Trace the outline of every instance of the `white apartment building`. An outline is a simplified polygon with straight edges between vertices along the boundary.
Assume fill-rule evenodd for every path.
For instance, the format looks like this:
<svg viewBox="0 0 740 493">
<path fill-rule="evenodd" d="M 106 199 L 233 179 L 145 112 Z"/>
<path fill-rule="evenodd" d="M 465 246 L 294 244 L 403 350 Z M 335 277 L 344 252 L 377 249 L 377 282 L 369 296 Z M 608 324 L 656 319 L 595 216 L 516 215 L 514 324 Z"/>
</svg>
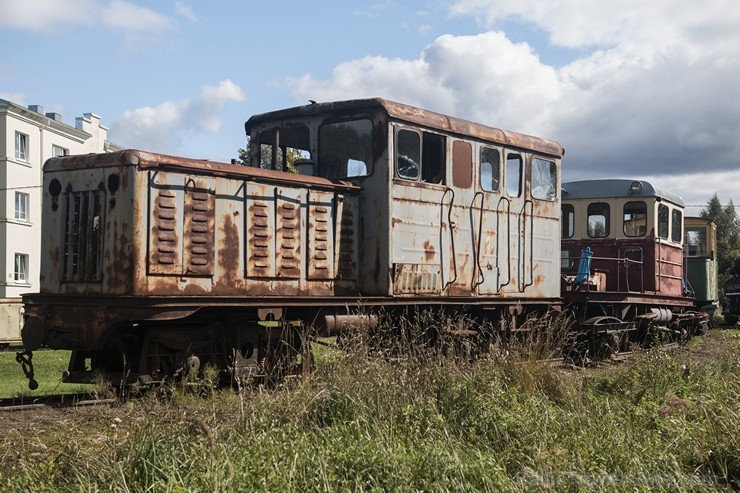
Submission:
<svg viewBox="0 0 740 493">
<path fill-rule="evenodd" d="M 122 149 L 106 140 L 108 128 L 100 124 L 100 117 L 90 112 L 76 118 L 74 127 L 63 123 L 61 115 L 54 113 L 44 113 L 43 107 L 36 105 L 25 107 L 0 99 L 0 342 L 19 339 L 20 313 L 20 294 L 39 291 L 39 273 L 40 259 L 42 176 L 43 165 L 48 158 L 61 155 L 109 152 Z"/>
</svg>

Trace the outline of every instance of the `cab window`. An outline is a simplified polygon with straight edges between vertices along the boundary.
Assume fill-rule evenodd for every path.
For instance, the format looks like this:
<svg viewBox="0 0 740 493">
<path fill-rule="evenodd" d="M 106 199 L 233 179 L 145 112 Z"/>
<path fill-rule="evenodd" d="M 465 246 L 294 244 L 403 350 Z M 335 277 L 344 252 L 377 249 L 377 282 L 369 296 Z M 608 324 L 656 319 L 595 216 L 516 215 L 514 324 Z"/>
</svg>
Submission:
<svg viewBox="0 0 740 493">
<path fill-rule="evenodd" d="M 557 195 L 557 173 L 556 166 L 554 162 L 536 158 L 532 159 L 531 184 L 531 192 L 532 198 L 541 200 L 554 201 Z"/>
<path fill-rule="evenodd" d="M 682 211 L 677 209 L 672 209 L 671 228 L 671 240 L 676 243 L 680 243 L 682 240 L 682 223 L 683 225 L 682 216 Z"/>
<path fill-rule="evenodd" d="M 645 236 L 647 232 L 647 204 L 643 201 L 631 201 L 626 203 L 625 204 L 623 210 L 623 231 L 626 236 L 631 237 L 638 237 Z"/>
<path fill-rule="evenodd" d="M 669 207 L 663 204 L 658 204 L 658 237 L 664 239 L 668 239 L 669 235 Z"/>
</svg>

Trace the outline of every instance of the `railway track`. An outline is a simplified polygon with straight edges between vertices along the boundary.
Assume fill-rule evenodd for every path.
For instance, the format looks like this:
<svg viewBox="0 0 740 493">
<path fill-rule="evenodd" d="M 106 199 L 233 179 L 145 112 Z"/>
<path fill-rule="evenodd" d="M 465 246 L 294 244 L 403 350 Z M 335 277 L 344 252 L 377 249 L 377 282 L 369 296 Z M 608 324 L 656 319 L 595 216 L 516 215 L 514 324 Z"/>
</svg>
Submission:
<svg viewBox="0 0 740 493">
<path fill-rule="evenodd" d="M 49 407 L 84 407 L 102 405 L 110 405 L 116 403 L 118 399 L 99 399 L 86 392 L 81 393 L 65 394 L 54 394 L 39 396 L 29 396 L 6 398 L 0 399 L 0 412 L 8 412 L 21 411 Z"/>
</svg>

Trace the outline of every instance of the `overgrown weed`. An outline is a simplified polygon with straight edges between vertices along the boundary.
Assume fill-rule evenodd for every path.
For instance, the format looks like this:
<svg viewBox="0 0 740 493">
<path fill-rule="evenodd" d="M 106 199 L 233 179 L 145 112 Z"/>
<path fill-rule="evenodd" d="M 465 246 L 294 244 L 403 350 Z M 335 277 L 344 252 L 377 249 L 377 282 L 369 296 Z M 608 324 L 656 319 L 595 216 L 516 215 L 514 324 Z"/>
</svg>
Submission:
<svg viewBox="0 0 740 493">
<path fill-rule="evenodd" d="M 11 491 L 370 491 L 573 491 L 712 491 L 740 488 L 740 456 L 734 440 L 738 435 L 740 399 L 740 338 L 723 338 L 712 358 L 692 359 L 692 350 L 669 351 L 658 348 L 639 353 L 623 365 L 592 370 L 570 371 L 540 361 L 555 350 L 559 328 L 545 324 L 511 341 L 491 341 L 477 357 L 468 359 L 466 353 L 450 353 L 450 345 L 423 349 L 409 337 L 403 350 L 368 345 L 372 340 L 367 333 L 343 341 L 343 349 L 317 361 L 313 372 L 274 388 L 244 387 L 236 391 L 196 382 L 164 388 L 107 411 L 100 420 L 70 422 L 53 433 L 34 436 L 52 450 L 51 466 L 37 467 L 26 459 L 0 471 L 0 485 Z M 26 457 L 31 438 L 7 434 L 3 464 L 16 448 Z M 428 338 L 430 324 L 407 328 L 407 334 Z M 51 445 L 60 440 L 79 444 L 67 449 Z M 117 412 L 122 420 L 114 429 L 109 424 Z M 719 337 L 714 330 L 706 338 Z"/>
</svg>

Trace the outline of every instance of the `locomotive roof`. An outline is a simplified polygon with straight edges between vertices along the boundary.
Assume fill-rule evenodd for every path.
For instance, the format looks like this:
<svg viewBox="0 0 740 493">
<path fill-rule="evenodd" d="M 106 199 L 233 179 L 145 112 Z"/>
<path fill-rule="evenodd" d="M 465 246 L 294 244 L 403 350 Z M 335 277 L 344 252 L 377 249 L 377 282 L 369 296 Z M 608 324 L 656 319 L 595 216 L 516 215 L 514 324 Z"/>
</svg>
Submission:
<svg viewBox="0 0 740 493">
<path fill-rule="evenodd" d="M 564 148 L 556 141 L 496 128 L 381 98 L 370 98 L 320 103 L 314 103 L 255 115 L 248 119 L 244 126 L 248 136 L 254 126 L 276 119 L 285 119 L 325 114 L 345 113 L 349 115 L 369 111 L 381 111 L 394 119 L 452 133 L 500 143 L 519 148 L 532 150 L 558 157 L 564 155 Z"/>
<path fill-rule="evenodd" d="M 563 200 L 574 199 L 605 198 L 634 197 L 658 197 L 680 206 L 684 206 L 684 200 L 678 195 L 655 187 L 649 182 L 641 180 L 617 179 L 599 179 L 595 180 L 588 180 L 568 182 L 562 184 L 562 194 Z"/>
</svg>

